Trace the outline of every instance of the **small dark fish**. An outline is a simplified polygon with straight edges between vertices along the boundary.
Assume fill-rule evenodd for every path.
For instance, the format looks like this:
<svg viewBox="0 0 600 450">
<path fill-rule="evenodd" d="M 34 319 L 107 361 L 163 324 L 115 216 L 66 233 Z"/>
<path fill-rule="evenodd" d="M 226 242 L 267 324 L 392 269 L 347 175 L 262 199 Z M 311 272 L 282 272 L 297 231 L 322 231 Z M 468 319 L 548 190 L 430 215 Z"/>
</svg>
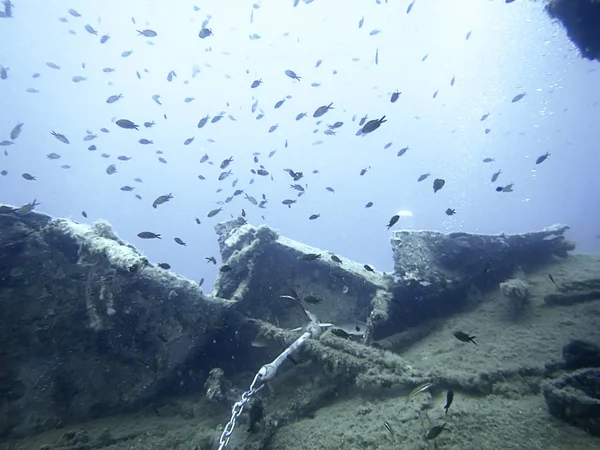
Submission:
<svg viewBox="0 0 600 450">
<path fill-rule="evenodd" d="M 81 213 L 84 218 L 87 218 L 88 216 L 86 212 L 84 211 L 81 212 Z"/>
<path fill-rule="evenodd" d="M 420 182 L 425 180 L 426 179 L 430 176 L 430 173 L 427 173 L 420 175 L 417 181 Z"/>
<path fill-rule="evenodd" d="M 395 215 L 393 216 L 392 216 L 387 226 L 387 228 L 388 230 L 395 225 L 398 221 L 400 217 L 399 215 Z"/>
<path fill-rule="evenodd" d="M 515 96 L 511 101 L 513 103 L 515 103 L 521 100 L 526 94 L 527 93 L 523 92 Z"/>
<path fill-rule="evenodd" d="M 137 30 L 139 34 L 145 37 L 156 37 L 157 35 L 158 34 L 154 31 L 150 29 L 146 29 L 141 31 L 139 30 Z"/>
<path fill-rule="evenodd" d="M 331 259 L 335 262 L 341 264 L 342 262 L 342 261 L 339 257 L 335 255 L 331 255 Z"/>
<path fill-rule="evenodd" d="M 205 258 L 207 261 L 207 263 L 213 263 L 215 266 L 217 263 L 216 258 L 212 256 L 210 257 L 205 257 Z"/>
<path fill-rule="evenodd" d="M 410 393 L 407 397 L 406 401 L 408 402 L 419 394 L 424 392 L 431 388 L 434 384 L 430 382 L 425 382 L 415 387 Z"/>
<path fill-rule="evenodd" d="M 233 162 L 233 157 L 230 157 L 226 159 L 222 161 L 222 162 L 220 165 L 220 169 L 224 170 L 225 169 Z"/>
<path fill-rule="evenodd" d="M 54 131 L 51 132 L 51 133 L 56 139 L 65 144 L 70 144 L 70 141 L 63 135 Z"/>
<path fill-rule="evenodd" d="M 404 155 L 409 149 L 409 147 L 408 146 L 403 148 L 398 151 L 397 156 L 400 157 Z"/>
<path fill-rule="evenodd" d="M 199 33 L 199 37 L 202 39 L 203 39 L 212 35 L 213 35 L 212 30 L 207 28 L 202 28 Z"/>
<path fill-rule="evenodd" d="M 442 189 L 445 184 L 445 180 L 441 179 L 435 179 L 433 185 L 434 194 L 435 193 L 441 189 Z"/>
<path fill-rule="evenodd" d="M 138 130 L 138 125 L 134 124 L 132 121 L 125 119 L 121 119 L 114 122 L 120 127 L 126 129 L 133 129 Z"/>
<path fill-rule="evenodd" d="M 454 335 L 459 341 L 464 342 L 471 342 L 476 345 L 477 345 L 475 341 L 474 340 L 476 336 L 470 336 L 467 334 L 461 331 L 457 331 L 453 333 Z"/>
<path fill-rule="evenodd" d="M 87 24 L 84 27 L 86 31 L 91 34 L 97 35 L 97 32 L 91 25 Z"/>
<path fill-rule="evenodd" d="M 155 200 L 152 205 L 154 209 L 156 209 L 158 205 L 164 204 L 165 203 L 171 200 L 173 197 L 171 193 L 170 193 L 166 195 L 162 195 L 155 199 Z"/>
<path fill-rule="evenodd" d="M 559 287 L 558 286 L 553 277 L 551 274 L 548 274 L 548 277 L 550 280 L 555 286 L 555 287 Z"/>
<path fill-rule="evenodd" d="M 316 297 L 311 295 L 310 295 L 306 297 L 305 296 L 304 301 L 310 304 L 318 304 L 322 303 L 322 299 Z"/>
<path fill-rule="evenodd" d="M 391 103 L 395 103 L 398 99 L 401 92 L 397 91 L 391 95 L 390 101 Z"/>
<path fill-rule="evenodd" d="M 536 160 L 536 164 L 540 164 L 546 160 L 550 155 L 551 154 L 547 152 L 543 155 L 539 156 Z"/>
<path fill-rule="evenodd" d="M 514 185 L 515 184 L 511 183 L 505 186 L 500 186 L 496 187 L 496 191 L 499 192 L 513 192 L 513 189 L 512 189 Z"/>
<path fill-rule="evenodd" d="M 177 244 L 184 246 L 187 246 L 187 244 L 181 239 L 177 237 L 175 237 L 174 240 Z"/>
<path fill-rule="evenodd" d="M 309 218 L 309 220 L 314 220 L 320 217 L 320 214 L 312 214 Z"/>
<path fill-rule="evenodd" d="M 308 253 L 304 255 L 302 255 L 300 259 L 307 261 L 313 261 L 320 258 L 322 256 L 319 254 L 312 253 Z"/>
<path fill-rule="evenodd" d="M 172 267 L 167 263 L 158 263 L 157 266 L 163 269 L 168 270 Z"/>
<path fill-rule="evenodd" d="M 146 232 L 139 232 L 137 236 L 142 239 L 161 239 L 160 234 L 152 233 L 154 232 L 150 232 L 144 231 Z"/>
<path fill-rule="evenodd" d="M 351 337 L 348 333 L 341 329 L 337 328 L 331 328 L 331 333 L 336 336 L 345 339 L 351 339 Z"/>
<path fill-rule="evenodd" d="M 333 106 L 333 102 L 328 105 L 324 105 L 317 108 L 313 114 L 313 117 L 316 118 L 323 116 L 326 113 L 331 109 L 333 109 L 332 104 Z"/>
<path fill-rule="evenodd" d="M 445 211 L 446 215 L 451 216 L 455 214 L 456 214 L 456 213 L 455 209 L 449 208 Z"/>
<path fill-rule="evenodd" d="M 385 428 L 390 435 L 391 436 L 393 437 L 394 435 L 393 431 L 391 427 L 388 422 L 384 421 L 383 423 Z"/>
<path fill-rule="evenodd" d="M 205 126 L 209 118 L 209 114 L 201 119 L 200 120 L 197 126 L 197 128 L 201 128 Z"/>
<path fill-rule="evenodd" d="M 451 405 L 453 401 L 454 395 L 454 391 L 452 390 L 448 390 L 447 392 L 447 396 L 446 405 L 444 406 L 445 412 L 446 415 L 448 411 L 448 410 Z"/>
<path fill-rule="evenodd" d="M 362 135 L 368 134 L 374 131 L 380 127 L 381 125 L 387 121 L 385 118 L 387 116 L 383 116 L 383 117 L 379 119 L 375 119 L 368 122 L 363 126 L 361 130 L 360 130 Z"/>
<path fill-rule="evenodd" d="M 222 208 L 218 208 L 218 209 L 211 210 L 207 215 L 208 218 L 213 217 L 218 214 L 218 213 L 222 211 Z"/>
<path fill-rule="evenodd" d="M 19 123 L 13 128 L 10 134 L 10 139 L 14 141 L 15 140 L 18 138 L 22 130 L 24 123 Z"/>
<path fill-rule="evenodd" d="M 429 440 L 434 439 L 441 434 L 441 433 L 444 429 L 446 425 L 446 423 L 444 423 L 444 424 L 432 427 L 428 433 L 426 437 Z"/>
<path fill-rule="evenodd" d="M 374 268 L 367 264 L 366 264 L 362 266 L 364 267 L 364 269 L 369 272 L 375 272 Z"/>
<path fill-rule="evenodd" d="M 298 81 L 300 81 L 301 77 L 297 75 L 294 71 L 290 70 L 285 70 L 285 74 L 289 77 Z"/>
<path fill-rule="evenodd" d="M 232 271 L 233 269 L 232 267 L 226 264 L 222 266 L 221 266 L 219 270 L 224 273 Z"/>
</svg>

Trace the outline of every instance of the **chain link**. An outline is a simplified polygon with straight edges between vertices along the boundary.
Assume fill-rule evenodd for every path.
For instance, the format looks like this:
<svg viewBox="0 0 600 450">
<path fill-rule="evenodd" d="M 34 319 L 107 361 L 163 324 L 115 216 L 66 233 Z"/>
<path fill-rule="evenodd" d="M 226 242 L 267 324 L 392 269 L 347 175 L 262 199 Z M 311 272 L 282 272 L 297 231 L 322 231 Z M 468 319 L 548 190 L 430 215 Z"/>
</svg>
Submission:
<svg viewBox="0 0 600 450">
<path fill-rule="evenodd" d="M 264 384 L 255 389 L 255 386 L 261 374 L 257 374 L 250 386 L 250 389 L 242 394 L 241 400 L 235 403 L 232 408 L 232 412 L 230 420 L 226 425 L 221 435 L 219 442 L 219 450 L 221 450 L 227 446 L 231 435 L 235 427 L 236 419 L 242 414 L 244 406 L 250 401 L 253 395 L 264 387 Z"/>
</svg>

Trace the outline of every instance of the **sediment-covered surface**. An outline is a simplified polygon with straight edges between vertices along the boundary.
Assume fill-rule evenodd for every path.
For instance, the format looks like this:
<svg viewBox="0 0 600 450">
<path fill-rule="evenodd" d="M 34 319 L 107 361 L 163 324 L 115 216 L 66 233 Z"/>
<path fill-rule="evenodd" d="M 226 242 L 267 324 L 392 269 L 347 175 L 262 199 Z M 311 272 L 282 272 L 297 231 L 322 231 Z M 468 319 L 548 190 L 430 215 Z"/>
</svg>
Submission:
<svg viewBox="0 0 600 450">
<path fill-rule="evenodd" d="M 507 298 L 498 290 L 485 295 L 481 304 L 471 311 L 437 322 L 436 330 L 398 356 L 409 365 L 413 372 L 428 373 L 435 384 L 431 389 L 406 401 L 410 388 L 391 386 L 367 390 L 331 383 L 321 362 L 314 364 L 306 355 L 298 358 L 298 367 L 290 364 L 273 382 L 270 390 L 263 389 L 259 394 L 265 406 L 265 417 L 255 432 L 248 432 L 248 416 L 244 412 L 240 417 L 228 448 L 267 449 L 375 449 L 406 448 L 491 449 L 521 448 L 534 449 L 596 449 L 599 438 L 550 415 L 542 390 L 546 382 L 560 382 L 570 371 L 562 369 L 562 347 L 573 339 L 600 340 L 597 324 L 600 316 L 600 299 L 566 306 L 548 306 L 543 298 L 557 289 L 547 278 L 551 273 L 558 285 L 571 279 L 584 279 L 592 272 L 600 270 L 600 258 L 596 256 L 576 255 L 525 275 L 531 286 L 532 297 L 529 309 L 518 319 L 509 312 Z M 220 428 L 231 415 L 226 403 L 208 403 L 205 398 L 189 396 L 163 400 L 131 415 L 100 419 L 81 426 L 57 430 L 5 445 L 6 449 L 53 448 L 75 448 L 64 444 L 74 432 L 83 434 L 95 448 L 124 449 L 170 448 L 175 449 L 210 449 L 220 434 Z M 477 345 L 460 342 L 451 335 L 456 329 L 475 334 Z M 443 433 L 432 442 L 424 437 L 432 426 L 443 424 L 452 431 Z M 257 347 L 255 355 L 257 365 L 273 357 L 269 349 Z M 445 415 L 446 392 L 450 388 L 456 392 L 453 403 Z M 252 373 L 245 373 L 238 380 L 238 386 L 249 384 Z M 386 430 L 384 421 L 390 425 L 393 435 Z M 324 334 L 323 339 L 335 338 Z M 382 357 L 392 352 L 381 352 Z"/>
<path fill-rule="evenodd" d="M 440 448 L 465 449 L 526 448 L 531 449 L 596 448 L 599 442 L 585 428 L 585 408 L 578 408 L 576 419 L 567 405 L 559 411 L 546 393 L 554 389 L 560 399 L 567 382 L 598 361 L 600 298 L 595 297 L 600 260 L 597 256 L 566 254 L 572 245 L 562 237 L 566 227 L 511 237 L 517 245 L 496 259 L 488 281 L 483 272 L 454 264 L 451 271 L 439 264 L 447 238 L 481 244 L 463 245 L 453 257 L 469 262 L 472 255 L 487 254 L 480 235 L 438 235 L 433 242 L 421 232 L 402 234 L 404 242 L 430 243 L 419 252 L 407 252 L 401 264 L 420 263 L 430 276 L 397 270 L 395 274 L 381 273 L 337 255 L 294 242 L 265 227 L 253 227 L 239 220 L 222 223 L 217 229 L 224 265 L 212 296 L 205 296 L 195 284 L 154 266 L 101 222 L 91 228 L 37 214 L 20 215 L 0 215 L 2 246 L 12 257 L 0 258 L 2 325 L 2 423 L 9 426 L 0 449 L 148 449 L 214 449 L 234 402 L 240 400 L 260 367 L 271 361 L 299 336 L 312 315 L 325 326 L 320 340 L 311 340 L 280 367 L 276 377 L 264 388 L 253 395 L 238 419 L 228 449 L 339 449 Z M 453 304 L 393 328 L 386 318 L 386 332 L 378 338 L 376 330 L 393 305 L 397 287 L 425 280 L 432 284 L 444 278 L 449 286 L 474 284 L 470 302 Z M 37 343 L 38 321 L 49 306 L 61 333 L 50 333 L 43 345 Z M 53 420 L 36 429 L 17 428 L 24 420 L 28 404 Z M 60 368 L 68 368 L 67 388 L 55 394 L 61 378 L 52 378 Z M 38 390 L 51 403 L 41 407 L 30 396 Z M 514 257 L 526 249 L 540 252 L 536 258 Z M 58 279 L 65 292 L 50 291 L 49 281 Z M 425 382 L 431 385 L 408 400 L 409 392 Z M 16 431 L 26 434 L 56 428 L 18 441 Z M 446 423 L 445 430 L 430 440 L 432 428 Z M 594 405 L 594 392 L 583 391 L 589 405 Z M 103 400 L 99 411 L 82 408 Z M 440 299 L 453 290 L 440 284 Z M 27 274 L 33 260 L 36 270 L 35 280 Z M 447 391 L 455 394 L 446 414 Z M 17 339 L 36 351 L 27 355 Z M 25 296 L 24 306 L 15 304 L 16 295 Z M 27 369 L 37 376 L 19 378 Z M 11 423 L 12 412 L 23 414 Z M 49 305 L 39 300 L 49 294 Z"/>
</svg>

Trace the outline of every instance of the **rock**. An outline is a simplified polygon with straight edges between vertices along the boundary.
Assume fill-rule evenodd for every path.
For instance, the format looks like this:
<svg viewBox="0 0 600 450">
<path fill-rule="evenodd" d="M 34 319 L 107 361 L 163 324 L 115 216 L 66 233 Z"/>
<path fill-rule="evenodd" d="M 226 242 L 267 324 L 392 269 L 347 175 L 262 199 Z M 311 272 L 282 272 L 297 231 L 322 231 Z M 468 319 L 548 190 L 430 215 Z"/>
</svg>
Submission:
<svg viewBox="0 0 600 450">
<path fill-rule="evenodd" d="M 545 303 L 551 306 L 558 306 L 556 305 L 565 306 L 572 305 L 572 304 L 600 299 L 600 290 L 595 291 L 574 292 L 568 293 L 554 293 L 546 295 L 544 298 Z"/>
<path fill-rule="evenodd" d="M 588 367 L 596 367 L 600 368 L 600 346 L 593 343 L 581 340 L 575 340 L 570 342 L 563 347 L 562 353 L 565 364 L 565 368 L 570 370 Z"/>
<path fill-rule="evenodd" d="M 596 0 L 550 0 L 545 8 L 548 13 L 552 18 L 557 19 L 562 23 L 566 30 L 569 38 L 579 50 L 583 58 L 600 61 L 600 29 L 598 26 L 598 19 L 600 16 L 600 3 Z"/>
<path fill-rule="evenodd" d="M 209 373 L 208 377 L 204 385 L 206 398 L 211 402 L 220 402 L 227 399 L 229 390 L 231 389 L 231 385 L 225 378 L 223 369 L 217 368 L 213 368 Z"/>
<path fill-rule="evenodd" d="M 396 276 L 401 277 L 403 283 L 416 283 L 437 285 L 460 282 L 466 280 L 480 281 L 493 277 L 497 277 L 499 273 L 512 273 L 519 265 L 536 265 L 547 262 L 553 256 L 567 257 L 567 251 L 574 249 L 574 244 L 564 239 L 564 234 L 570 227 L 562 225 L 554 225 L 541 231 L 510 235 L 506 234 L 494 235 L 472 234 L 463 232 L 450 234 L 427 231 L 394 231 L 392 238 L 392 246 Z"/>
<path fill-rule="evenodd" d="M 522 279 L 515 278 L 505 281 L 507 282 L 500 283 L 499 287 L 503 295 L 508 298 L 511 311 L 514 315 L 521 313 L 529 305 L 529 301 L 531 296 L 529 283 Z"/>
<path fill-rule="evenodd" d="M 555 379 L 543 383 L 542 389 L 550 414 L 570 424 L 583 429 L 594 436 L 600 436 L 600 369 L 582 369 L 574 372 L 565 374 Z"/>
<path fill-rule="evenodd" d="M 426 231 L 394 231 L 391 241 L 395 266 L 395 284 L 392 288 L 393 298 L 387 321 L 382 321 L 374 332 L 376 340 L 386 337 L 393 331 L 397 332 L 420 323 L 434 315 L 441 316 L 453 313 L 478 301 L 481 291 L 489 290 L 509 277 L 520 267 L 535 267 L 551 261 L 557 257 L 566 257 L 568 251 L 574 249 L 574 244 L 564 239 L 564 234 L 569 227 L 562 225 L 555 225 L 539 231 L 517 234 L 486 235 L 463 233 L 445 233 Z"/>
<path fill-rule="evenodd" d="M 592 277 L 586 277 L 578 280 L 562 281 L 557 287 L 557 292 L 546 295 L 544 298 L 545 303 L 551 306 L 559 305 L 563 306 L 600 299 L 600 278 Z"/>
<path fill-rule="evenodd" d="M 0 214 L 0 404 L 0 435 L 14 437 L 129 409 L 152 401 L 164 390 L 191 382 L 185 369 L 190 360 L 201 361 L 193 369 L 202 379 L 210 370 L 208 360 L 219 352 L 213 342 L 215 330 L 212 322 L 224 316 L 230 305 L 227 301 L 206 297 L 196 283 L 151 265 L 133 246 L 119 239 L 106 222 L 98 222 L 90 226 L 63 219 L 55 219 L 35 211 L 25 215 Z M 205 356 L 194 359 L 199 353 Z"/>
</svg>

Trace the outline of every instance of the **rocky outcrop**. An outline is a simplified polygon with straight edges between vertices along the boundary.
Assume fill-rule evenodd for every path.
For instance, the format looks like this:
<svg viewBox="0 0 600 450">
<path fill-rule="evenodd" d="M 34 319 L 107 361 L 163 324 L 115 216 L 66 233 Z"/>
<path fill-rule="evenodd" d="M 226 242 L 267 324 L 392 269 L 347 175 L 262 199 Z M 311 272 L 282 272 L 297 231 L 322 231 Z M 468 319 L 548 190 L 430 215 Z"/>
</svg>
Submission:
<svg viewBox="0 0 600 450">
<path fill-rule="evenodd" d="M 133 247 L 118 238 L 107 223 L 99 222 L 89 226 L 32 212 L 24 215 L 0 214 L 0 436 L 28 434 L 61 425 L 121 411 L 144 404 L 169 387 L 194 383 L 183 369 L 192 358 L 201 353 L 206 354 L 207 367 L 195 367 L 196 372 L 208 371 L 215 330 L 211 322 L 227 312 L 229 302 L 206 297 L 196 283 L 149 264 L 146 258 Z"/>
<path fill-rule="evenodd" d="M 562 352 L 565 368 L 571 370 L 592 367 L 600 368 L 600 346 L 597 345 L 591 342 L 580 340 L 574 340 L 565 345 Z"/>
<path fill-rule="evenodd" d="M 553 380 L 544 383 L 542 389 L 550 413 L 557 418 L 585 430 L 594 436 L 600 436 L 600 369 L 582 369 L 561 376 Z"/>
<path fill-rule="evenodd" d="M 546 6 L 546 10 L 551 17 L 560 21 L 565 28 L 568 36 L 578 49 L 583 58 L 600 61 L 600 1 L 596 0 L 550 0 Z"/>
<path fill-rule="evenodd" d="M 488 235 L 465 233 L 445 233 L 426 231 L 395 231 L 392 238 L 392 247 L 395 266 L 395 282 L 391 289 L 393 296 L 387 316 L 372 324 L 376 340 L 388 336 L 393 332 L 402 331 L 423 321 L 427 318 L 446 315 L 476 303 L 482 291 L 490 290 L 511 276 L 516 271 L 522 268 L 530 269 L 549 262 L 554 258 L 567 257 L 567 252 L 574 249 L 574 244 L 563 237 L 568 226 L 556 225 L 540 231 L 517 234 Z"/>
<path fill-rule="evenodd" d="M 517 278 L 511 278 L 505 282 L 498 284 L 503 295 L 508 299 L 509 305 L 509 310 L 514 317 L 522 313 L 529 305 L 531 296 L 529 283 L 525 280 Z"/>
<path fill-rule="evenodd" d="M 560 282 L 557 286 L 557 292 L 550 293 L 544 297 L 544 301 L 550 306 L 559 305 L 563 306 L 600 299 L 600 279 L 595 276 L 583 278 L 576 280 L 571 280 Z"/>
</svg>

